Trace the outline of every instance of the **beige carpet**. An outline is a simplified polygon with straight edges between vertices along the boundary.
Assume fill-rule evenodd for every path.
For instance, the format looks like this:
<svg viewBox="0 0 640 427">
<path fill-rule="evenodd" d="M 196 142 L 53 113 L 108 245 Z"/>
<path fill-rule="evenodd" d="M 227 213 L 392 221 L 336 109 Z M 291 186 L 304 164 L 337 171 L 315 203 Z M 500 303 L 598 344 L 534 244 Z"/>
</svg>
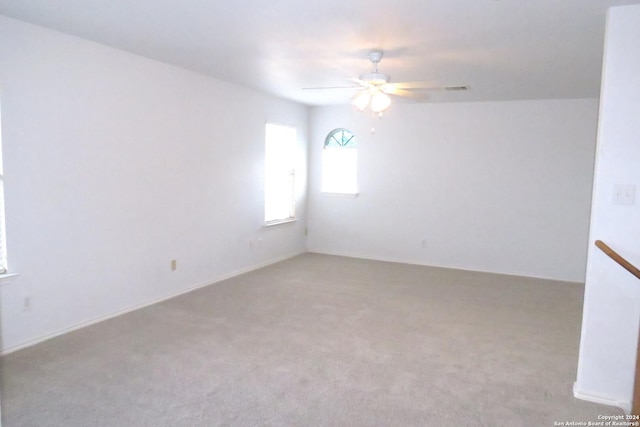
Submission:
<svg viewBox="0 0 640 427">
<path fill-rule="evenodd" d="M 307 254 L 81 330 L 6 356 L 3 368 L 3 427 L 82 426 L 418 426 L 553 426 L 555 421 L 596 421 L 598 415 L 622 414 L 621 410 L 573 399 L 571 390 L 576 371 L 583 288 L 578 284 Z"/>
</svg>

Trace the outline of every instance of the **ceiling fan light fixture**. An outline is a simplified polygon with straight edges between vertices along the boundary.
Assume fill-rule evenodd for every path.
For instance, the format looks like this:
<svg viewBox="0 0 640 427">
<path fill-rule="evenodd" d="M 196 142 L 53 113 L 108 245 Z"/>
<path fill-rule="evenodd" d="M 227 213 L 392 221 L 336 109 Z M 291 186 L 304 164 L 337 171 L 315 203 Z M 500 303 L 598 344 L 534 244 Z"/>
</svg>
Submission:
<svg viewBox="0 0 640 427">
<path fill-rule="evenodd" d="M 390 97 L 383 92 L 378 90 L 375 94 L 372 95 L 371 100 L 371 110 L 375 113 L 380 113 L 387 109 L 391 105 L 391 101 Z"/>
<path fill-rule="evenodd" d="M 446 86 L 435 86 L 429 81 L 419 81 L 397 82 L 392 83 L 389 75 L 378 71 L 378 66 L 383 56 L 383 51 L 375 49 L 369 52 L 368 57 L 373 66 L 371 73 L 361 74 L 358 79 L 352 77 L 347 79 L 358 85 L 354 86 L 313 87 L 304 89 L 361 89 L 351 99 L 352 105 L 360 111 L 369 109 L 375 114 L 380 114 L 390 106 L 391 100 L 388 95 L 409 98 L 417 102 L 422 102 L 428 99 L 427 95 L 421 91 L 431 90 L 464 91 L 471 89 L 468 85 Z"/>
<path fill-rule="evenodd" d="M 371 99 L 371 94 L 367 91 L 363 91 L 355 97 L 352 102 L 353 104 L 358 110 L 363 111 L 368 105 Z"/>
</svg>

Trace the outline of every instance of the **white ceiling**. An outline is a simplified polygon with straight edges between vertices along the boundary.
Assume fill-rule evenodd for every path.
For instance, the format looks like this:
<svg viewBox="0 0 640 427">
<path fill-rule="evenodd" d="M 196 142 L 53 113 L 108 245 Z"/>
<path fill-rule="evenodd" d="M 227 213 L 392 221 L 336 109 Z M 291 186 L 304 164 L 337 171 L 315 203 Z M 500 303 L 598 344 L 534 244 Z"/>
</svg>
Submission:
<svg viewBox="0 0 640 427">
<path fill-rule="evenodd" d="M 348 90 L 301 90 L 305 87 L 346 85 L 345 77 L 355 77 L 371 70 L 366 54 L 374 47 L 385 51 L 379 70 L 390 75 L 393 81 L 425 81 L 436 85 L 470 85 L 469 92 L 432 92 L 428 102 L 598 97 L 599 91 L 606 9 L 615 5 L 640 4 L 638 0 L 198 0 L 0 0 L 1 14 L 65 32 L 309 105 L 346 104 L 354 93 Z"/>
</svg>

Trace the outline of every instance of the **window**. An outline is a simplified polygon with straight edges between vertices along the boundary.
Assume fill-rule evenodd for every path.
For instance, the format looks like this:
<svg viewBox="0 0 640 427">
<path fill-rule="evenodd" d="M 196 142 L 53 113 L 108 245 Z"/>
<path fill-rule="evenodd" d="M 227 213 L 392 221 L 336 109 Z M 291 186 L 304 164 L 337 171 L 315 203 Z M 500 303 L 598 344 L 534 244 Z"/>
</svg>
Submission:
<svg viewBox="0 0 640 427">
<path fill-rule="evenodd" d="M 346 129 L 336 129 L 329 133 L 325 140 L 324 145 L 322 163 L 322 192 L 330 193 L 349 194 L 357 194 L 357 144 L 355 136 L 352 132 Z"/>
<path fill-rule="evenodd" d="M 4 274 L 7 273 L 6 240 L 4 210 L 5 212 L 4 203 L 4 181 L 2 151 L 2 146 L 1 135 L 0 137 L 0 274 Z"/>
<path fill-rule="evenodd" d="M 276 223 L 289 221 L 295 219 L 295 175 L 296 129 L 291 127 L 267 123 L 265 131 L 266 136 L 265 141 L 265 223 Z"/>
</svg>

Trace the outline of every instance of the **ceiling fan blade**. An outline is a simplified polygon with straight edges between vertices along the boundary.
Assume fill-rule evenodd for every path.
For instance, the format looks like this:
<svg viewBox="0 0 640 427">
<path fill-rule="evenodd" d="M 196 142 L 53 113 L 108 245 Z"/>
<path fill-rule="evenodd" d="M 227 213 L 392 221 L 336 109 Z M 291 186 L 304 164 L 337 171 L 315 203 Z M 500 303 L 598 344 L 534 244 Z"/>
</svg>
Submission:
<svg viewBox="0 0 640 427">
<path fill-rule="evenodd" d="M 398 82 L 396 83 L 391 83 L 387 84 L 396 88 L 401 89 L 412 89 L 433 90 L 438 90 L 443 88 L 435 86 L 426 82 Z"/>
<path fill-rule="evenodd" d="M 469 90 L 469 86 L 465 85 L 457 85 L 437 86 L 433 86 L 426 82 L 400 82 L 396 83 L 388 83 L 398 89 L 410 89 L 433 90 L 461 91 Z"/>
<path fill-rule="evenodd" d="M 369 88 L 373 86 L 373 85 L 366 81 L 355 78 L 347 78 L 347 80 L 351 81 L 359 85 L 343 86 L 334 86 L 312 87 L 305 87 L 301 89 L 305 90 L 310 90 L 333 89 L 356 89 Z"/>
<path fill-rule="evenodd" d="M 423 93 L 417 92 L 413 92 L 408 90 L 396 88 L 382 88 L 383 92 L 388 93 L 386 94 L 404 97 L 419 101 L 428 99 L 428 95 Z"/>
<path fill-rule="evenodd" d="M 370 88 L 376 86 L 372 84 L 371 83 L 364 80 L 361 80 L 357 78 L 346 78 L 349 80 L 359 84 L 361 87 Z"/>
<path fill-rule="evenodd" d="M 330 89 L 328 90 L 345 89 L 360 89 L 363 87 L 361 86 L 325 86 L 323 87 L 305 87 L 301 89 L 304 90 L 323 90 Z"/>
</svg>

